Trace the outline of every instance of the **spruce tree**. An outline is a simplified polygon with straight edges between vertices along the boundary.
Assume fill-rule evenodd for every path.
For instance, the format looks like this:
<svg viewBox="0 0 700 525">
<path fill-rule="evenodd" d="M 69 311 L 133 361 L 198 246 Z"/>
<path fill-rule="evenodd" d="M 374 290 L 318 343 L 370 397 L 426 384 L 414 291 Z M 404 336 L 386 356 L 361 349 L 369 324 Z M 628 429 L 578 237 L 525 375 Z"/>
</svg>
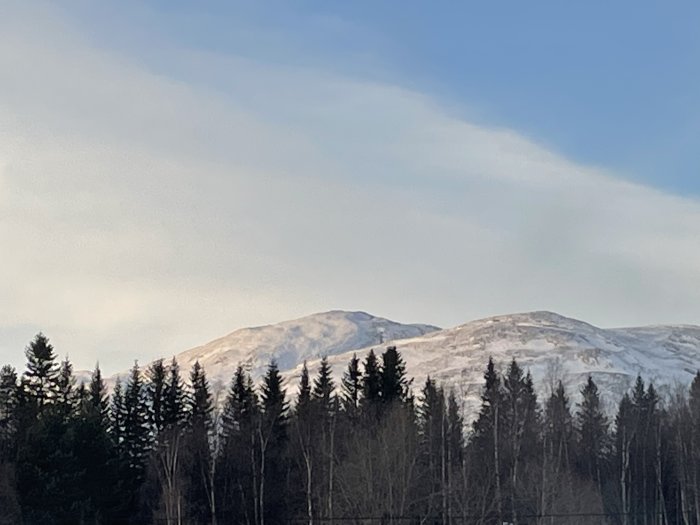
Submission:
<svg viewBox="0 0 700 525">
<path fill-rule="evenodd" d="M 14 368 L 8 365 L 4 365 L 0 370 L 0 463 L 10 461 L 14 456 L 16 448 L 16 434 L 18 427 L 18 414 L 17 412 L 19 403 L 18 392 L 17 374 Z"/>
<path fill-rule="evenodd" d="M 148 402 L 150 409 L 150 416 L 153 427 L 153 431 L 157 434 L 163 430 L 165 426 L 164 415 L 165 393 L 166 387 L 166 370 L 162 359 L 158 359 L 152 363 L 146 371 L 147 381 L 146 391 L 148 396 Z"/>
<path fill-rule="evenodd" d="M 162 405 L 162 423 L 164 427 L 176 427 L 182 425 L 186 417 L 186 411 L 187 395 L 185 391 L 185 387 L 180 375 L 179 366 L 174 357 L 167 371 L 167 376 L 164 381 Z"/>
<path fill-rule="evenodd" d="M 343 376 L 341 386 L 341 402 L 343 410 L 351 419 L 355 417 L 359 408 L 362 394 L 362 373 L 359 364 L 359 360 L 354 353 Z"/>
<path fill-rule="evenodd" d="M 304 361 L 302 367 L 296 405 L 296 413 L 303 413 L 308 412 L 309 406 L 311 399 L 311 388 L 308 368 L 306 361 Z"/>
<path fill-rule="evenodd" d="M 86 522 L 91 523 L 111 520 L 116 513 L 121 498 L 117 456 L 115 445 L 109 433 L 110 425 L 108 414 L 108 401 L 106 389 L 98 366 L 92 373 L 89 385 L 80 384 L 77 395 L 79 408 L 74 424 L 76 461 L 80 472 L 80 490 L 83 502 L 81 512 Z"/>
<path fill-rule="evenodd" d="M 405 366 L 403 359 L 397 350 L 395 346 L 389 346 L 382 355 L 382 365 L 380 371 L 380 378 L 381 398 L 384 403 L 390 404 L 396 401 L 406 402 L 408 395 L 408 382 L 406 377 Z"/>
<path fill-rule="evenodd" d="M 119 377 L 117 377 L 111 396 L 109 408 L 109 422 L 110 433 L 114 444 L 120 451 L 122 449 L 125 437 L 125 423 L 126 411 L 124 395 L 123 383 Z"/>
<path fill-rule="evenodd" d="M 215 466 L 209 439 L 213 437 L 214 426 L 213 415 L 214 407 L 209 385 L 204 371 L 199 362 L 195 362 L 191 370 L 189 378 L 193 394 L 188 399 L 188 428 L 185 461 L 185 472 L 188 504 L 189 510 L 188 515 L 194 523 L 212 523 L 215 519 L 216 500 L 215 489 Z"/>
<path fill-rule="evenodd" d="M 314 404 L 312 400 L 312 390 L 306 361 L 304 361 L 302 367 L 295 406 L 290 422 L 290 436 L 291 452 L 295 460 L 292 464 L 292 487 L 300 487 L 292 492 L 292 505 L 296 512 L 312 522 L 317 513 L 314 498 L 315 481 L 317 477 L 316 468 L 318 433 L 317 434 L 318 423 Z"/>
<path fill-rule="evenodd" d="M 470 461 L 474 466 L 474 483 L 484 487 L 484 498 L 492 503 L 490 507 L 484 508 L 483 513 L 503 523 L 503 479 L 505 475 L 503 452 L 504 442 L 507 437 L 504 431 L 504 414 L 503 399 L 504 395 L 500 377 L 495 368 L 494 362 L 490 357 L 484 376 L 484 385 L 481 397 L 481 407 L 477 418 L 474 422 L 470 443 Z"/>
<path fill-rule="evenodd" d="M 219 520 L 224 523 L 259 523 L 259 474 L 260 468 L 259 435 L 259 402 L 250 375 L 239 364 L 233 378 L 225 403 L 222 415 L 221 442 L 221 451 L 216 460 L 216 497 Z"/>
<path fill-rule="evenodd" d="M 193 366 L 189 377 L 192 390 L 192 394 L 189 398 L 187 411 L 191 427 L 199 427 L 204 429 L 208 432 L 211 430 L 213 425 L 212 416 L 214 409 L 212 396 L 206 374 L 197 360 Z"/>
<path fill-rule="evenodd" d="M 372 412 L 381 399 L 382 381 L 379 363 L 373 350 L 370 350 L 363 364 L 362 391 L 362 402 L 363 413 L 368 414 Z"/>
<path fill-rule="evenodd" d="M 122 455 L 122 461 L 125 468 L 124 477 L 128 496 L 127 503 L 132 513 L 136 513 L 138 509 L 138 494 L 145 477 L 146 461 L 152 445 L 153 437 L 149 422 L 149 416 L 148 395 L 146 391 L 146 387 L 142 381 L 140 369 L 136 363 L 132 368 L 124 393 L 123 402 L 123 440 L 120 447 Z"/>
<path fill-rule="evenodd" d="M 109 413 L 109 399 L 105 383 L 102 377 L 100 368 L 98 363 L 92 373 L 88 389 L 88 400 L 90 408 L 99 419 L 102 424 L 107 424 Z"/>
<path fill-rule="evenodd" d="M 75 389 L 75 379 L 73 375 L 73 367 L 67 357 L 61 362 L 58 375 L 56 382 L 56 398 L 55 402 L 57 408 L 64 417 L 69 417 L 77 407 L 78 394 Z"/>
<path fill-rule="evenodd" d="M 567 394 L 561 381 L 559 381 L 556 388 L 547 401 L 545 409 L 544 428 L 544 434 L 546 449 L 548 456 L 548 464 L 552 466 L 554 473 L 558 474 L 561 470 L 568 470 L 571 466 L 571 456 L 573 445 L 573 419 Z"/>
<path fill-rule="evenodd" d="M 575 423 L 579 473 L 587 479 L 594 482 L 600 494 L 602 491 L 603 476 L 609 444 L 608 421 L 601 404 L 598 388 L 590 375 L 585 385 L 581 390 L 581 401 L 578 405 Z"/>
<path fill-rule="evenodd" d="M 27 362 L 23 383 L 25 387 L 30 401 L 35 407 L 38 412 L 42 411 L 44 406 L 54 400 L 57 388 L 58 370 L 54 350 L 47 337 L 39 332 L 25 350 Z"/>
<path fill-rule="evenodd" d="M 321 414 L 329 414 L 332 410 L 335 386 L 332 376 L 330 366 L 326 357 L 324 356 L 321 361 L 317 375 L 314 381 L 312 396 L 313 399 L 321 409 Z"/>
<path fill-rule="evenodd" d="M 420 437 L 420 460 L 424 475 L 425 482 L 422 486 L 426 493 L 423 497 L 426 502 L 425 515 L 430 516 L 439 516 L 442 523 L 447 523 L 447 469 L 448 465 L 447 452 L 448 431 L 445 396 L 442 388 L 437 387 L 434 381 L 429 376 L 422 390 L 418 412 Z"/>
<path fill-rule="evenodd" d="M 268 524 L 283 523 L 286 512 L 285 489 L 285 475 L 287 468 L 285 457 L 285 450 L 287 443 L 287 404 L 282 379 L 276 362 L 272 360 L 269 365 L 261 386 L 261 403 L 262 413 L 259 430 L 259 444 L 261 455 L 261 467 L 259 481 L 260 514 Z"/>
</svg>

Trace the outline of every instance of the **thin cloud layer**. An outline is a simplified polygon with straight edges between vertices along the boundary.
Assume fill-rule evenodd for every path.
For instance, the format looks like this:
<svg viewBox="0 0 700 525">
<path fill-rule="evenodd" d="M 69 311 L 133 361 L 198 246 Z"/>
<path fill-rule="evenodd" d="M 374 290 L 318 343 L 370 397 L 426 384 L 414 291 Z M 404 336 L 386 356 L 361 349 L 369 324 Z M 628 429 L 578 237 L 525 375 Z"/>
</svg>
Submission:
<svg viewBox="0 0 700 525">
<path fill-rule="evenodd" d="M 135 58 L 96 47 L 76 27 L 49 9 L 35 25 L 21 8 L 13 10 L 0 24 L 0 361 L 20 364 L 23 345 L 40 328 L 80 367 L 90 367 L 98 359 L 109 372 L 127 367 L 133 360 L 175 353 L 242 326 L 272 322 L 332 308 L 363 309 L 400 320 L 452 325 L 489 314 L 546 308 L 606 326 L 660 322 L 693 322 L 700 318 L 700 203 L 630 183 L 602 169 L 579 165 L 511 130 L 491 128 L 467 122 L 427 96 L 398 85 L 381 84 L 312 69 L 299 69 L 227 56 L 203 55 L 190 50 L 164 50 L 165 58 L 178 63 L 179 76 L 156 73 Z"/>
</svg>

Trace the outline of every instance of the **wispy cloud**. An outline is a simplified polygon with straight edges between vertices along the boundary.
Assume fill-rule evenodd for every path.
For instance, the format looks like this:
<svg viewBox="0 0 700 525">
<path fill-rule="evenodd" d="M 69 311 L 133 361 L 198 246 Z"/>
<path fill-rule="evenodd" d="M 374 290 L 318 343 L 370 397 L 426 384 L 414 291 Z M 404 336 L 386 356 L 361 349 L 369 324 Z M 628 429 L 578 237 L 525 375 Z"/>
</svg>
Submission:
<svg viewBox="0 0 700 525">
<path fill-rule="evenodd" d="M 42 329 L 83 368 L 99 358 L 109 370 L 126 367 L 133 359 L 173 353 L 241 326 L 279 320 L 329 308 L 359 308 L 400 319 L 450 325 L 495 312 L 547 308 L 605 325 L 697 320 L 700 316 L 700 203 L 621 180 L 603 169 L 579 165 L 509 129 L 494 129 L 465 121 L 435 100 L 397 84 L 383 84 L 316 69 L 300 69 L 230 56 L 205 55 L 184 49 L 163 52 L 188 76 L 157 74 L 132 57 L 96 47 L 58 13 L 45 9 L 38 25 L 19 7 L 0 24 L 0 361 L 21 362 L 21 347 L 35 330 Z"/>
</svg>

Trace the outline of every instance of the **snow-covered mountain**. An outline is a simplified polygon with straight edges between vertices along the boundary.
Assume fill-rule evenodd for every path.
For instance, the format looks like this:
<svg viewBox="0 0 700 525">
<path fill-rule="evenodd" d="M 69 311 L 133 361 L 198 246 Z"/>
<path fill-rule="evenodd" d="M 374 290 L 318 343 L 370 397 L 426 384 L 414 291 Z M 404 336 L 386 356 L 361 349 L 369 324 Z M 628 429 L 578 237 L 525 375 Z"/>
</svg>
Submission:
<svg viewBox="0 0 700 525">
<path fill-rule="evenodd" d="M 440 329 L 434 326 L 415 324 L 402 324 L 361 312 L 331 311 L 273 325 L 241 329 L 223 337 L 184 352 L 176 356 L 182 370 L 188 371 L 196 360 L 204 367 L 212 383 L 228 385 L 238 365 L 243 364 L 256 379 L 262 376 L 270 360 L 275 358 L 281 371 L 291 370 L 304 361 L 344 353 L 351 350 L 376 345 L 380 347 L 386 342 L 421 336 Z"/>
<path fill-rule="evenodd" d="M 395 345 L 406 359 L 408 376 L 414 378 L 413 389 L 417 392 L 428 375 L 457 392 L 468 418 L 478 407 L 480 390 L 483 383 L 483 371 L 490 356 L 502 370 L 514 358 L 533 375 L 541 400 L 555 381 L 561 378 L 575 402 L 582 384 L 590 373 L 598 384 L 604 400 L 612 411 L 619 397 L 630 387 L 638 374 L 654 383 L 662 394 L 669 394 L 675 385 L 689 383 L 700 366 L 700 326 L 657 326 L 636 328 L 604 329 L 550 312 L 536 312 L 506 315 L 474 321 L 449 329 L 420 324 L 404 325 L 362 312 L 331 311 L 273 325 L 242 329 L 175 356 L 185 374 L 196 360 L 204 367 L 214 388 L 228 385 L 239 363 L 244 365 L 258 381 L 272 357 L 276 360 L 287 381 L 289 395 L 295 395 L 302 362 L 306 359 L 313 375 L 322 356 L 328 356 L 337 384 L 354 352 L 362 359 L 372 347 L 379 354 L 386 346 Z"/>
<path fill-rule="evenodd" d="M 639 374 L 646 380 L 652 380 L 662 393 L 670 393 L 675 384 L 689 384 L 700 365 L 700 326 L 659 326 L 639 328 L 603 329 L 550 312 L 533 312 L 494 317 L 471 322 L 451 328 L 393 342 L 406 360 L 408 376 L 414 378 L 413 388 L 416 393 L 428 376 L 456 391 L 468 417 L 478 409 L 480 391 L 483 384 L 483 372 L 490 356 L 502 370 L 514 358 L 533 375 L 541 399 L 548 394 L 553 383 L 561 378 L 573 399 L 577 400 L 580 387 L 590 374 L 597 383 L 610 410 Z M 354 353 L 363 358 L 369 348 L 334 355 L 329 358 L 335 377 L 340 377 Z M 289 374 L 289 383 L 295 386 L 300 367 Z M 308 362 L 311 371 L 318 366 L 318 362 Z M 375 351 L 383 350 L 375 345 Z"/>
</svg>

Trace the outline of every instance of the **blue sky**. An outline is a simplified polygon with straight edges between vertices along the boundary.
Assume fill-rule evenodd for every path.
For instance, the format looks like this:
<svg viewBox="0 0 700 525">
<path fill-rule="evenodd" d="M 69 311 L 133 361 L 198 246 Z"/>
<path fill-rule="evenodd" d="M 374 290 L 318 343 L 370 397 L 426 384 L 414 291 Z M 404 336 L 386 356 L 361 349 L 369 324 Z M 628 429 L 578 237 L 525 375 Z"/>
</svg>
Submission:
<svg viewBox="0 0 700 525">
<path fill-rule="evenodd" d="M 233 53 L 285 64 L 321 66 L 347 74 L 398 82 L 430 94 L 475 121 L 512 128 L 581 162 L 613 168 L 622 176 L 681 194 L 700 192 L 700 103 L 700 5 L 696 2 L 509 2 L 439 2 L 427 4 L 419 1 L 287 2 L 173 2 L 154 2 L 126 15 L 115 5 L 99 4 L 79 12 L 109 45 L 133 45 L 135 33 L 146 49 L 154 34 L 175 44 L 223 54 Z M 150 52 L 142 47 L 144 58 Z"/>
<path fill-rule="evenodd" d="M 90 368 L 98 358 L 108 372 L 126 369 L 136 359 L 168 356 L 244 326 L 272 323 L 330 309 L 362 310 L 400 321 L 452 326 L 477 318 L 518 311 L 551 310 L 605 327 L 657 323 L 697 323 L 700 318 L 700 183 L 698 179 L 699 7 L 689 3 L 541 3 L 309 2 L 52 2 L 7 0 L 0 23 L 0 361 L 21 365 L 23 346 L 41 329 L 81 368 Z"/>
</svg>

